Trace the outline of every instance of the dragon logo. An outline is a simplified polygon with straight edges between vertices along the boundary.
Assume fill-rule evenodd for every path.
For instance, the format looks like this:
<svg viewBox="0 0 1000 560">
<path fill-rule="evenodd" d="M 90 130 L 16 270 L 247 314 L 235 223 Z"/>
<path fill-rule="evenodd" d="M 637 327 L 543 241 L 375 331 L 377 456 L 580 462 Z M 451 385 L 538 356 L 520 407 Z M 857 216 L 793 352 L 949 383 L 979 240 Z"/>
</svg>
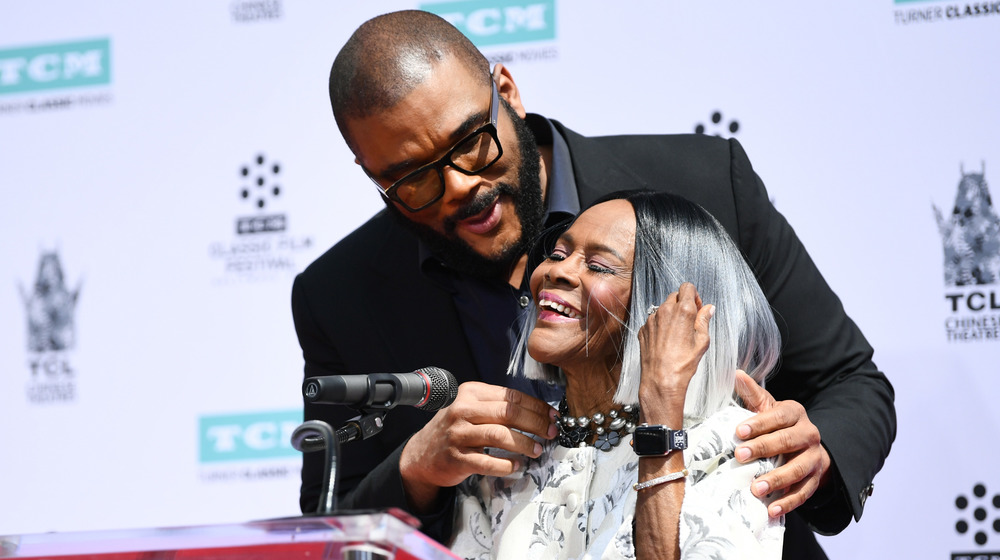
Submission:
<svg viewBox="0 0 1000 560">
<path fill-rule="evenodd" d="M 74 292 L 67 289 L 61 264 L 57 252 L 43 253 L 40 259 L 33 291 L 29 293 L 21 285 L 20 290 L 27 311 L 28 327 L 28 349 L 35 352 L 56 351 L 71 349 L 75 343 L 74 313 L 80 286 Z"/>
<path fill-rule="evenodd" d="M 994 284 L 1000 280 L 1000 218 L 994 210 L 985 177 L 985 163 L 980 173 L 962 173 L 952 214 L 946 219 L 937 207 L 933 206 L 944 249 L 944 268 L 946 285 L 955 286 Z"/>
</svg>

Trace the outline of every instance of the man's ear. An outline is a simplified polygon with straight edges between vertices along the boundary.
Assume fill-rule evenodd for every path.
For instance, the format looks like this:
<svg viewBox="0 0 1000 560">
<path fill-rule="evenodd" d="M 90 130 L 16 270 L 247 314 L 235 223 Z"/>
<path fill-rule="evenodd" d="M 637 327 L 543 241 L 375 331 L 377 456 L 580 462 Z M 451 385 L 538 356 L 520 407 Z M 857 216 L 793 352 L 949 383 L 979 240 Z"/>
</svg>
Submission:
<svg viewBox="0 0 1000 560">
<path fill-rule="evenodd" d="M 505 99 L 508 103 L 522 119 L 526 116 L 526 111 L 523 105 L 518 88 L 511 75 L 510 70 L 501 63 L 497 63 L 494 67 L 492 74 L 497 86 L 498 94 Z"/>
</svg>

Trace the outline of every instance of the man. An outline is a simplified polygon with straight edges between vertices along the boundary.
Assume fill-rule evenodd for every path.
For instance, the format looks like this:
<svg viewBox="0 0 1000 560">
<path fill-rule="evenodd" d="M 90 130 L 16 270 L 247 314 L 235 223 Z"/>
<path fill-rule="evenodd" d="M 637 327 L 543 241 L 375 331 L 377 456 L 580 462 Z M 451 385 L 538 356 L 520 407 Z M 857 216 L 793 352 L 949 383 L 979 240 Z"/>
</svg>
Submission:
<svg viewBox="0 0 1000 560">
<path fill-rule="evenodd" d="M 755 496 L 784 491 L 769 513 L 787 516 L 786 557 L 826 557 L 802 521 L 821 533 L 837 533 L 859 515 L 896 432 L 892 387 L 871 361 L 872 349 L 845 313 L 790 227 L 769 202 L 763 186 L 737 141 L 703 136 L 640 136 L 584 138 L 555 121 L 526 113 L 510 71 L 499 63 L 491 72 L 486 60 L 464 36 L 436 15 L 408 10 L 378 17 L 362 25 L 338 54 L 331 71 L 330 94 L 337 123 L 357 162 L 385 197 L 387 208 L 329 250 L 297 277 L 293 290 L 293 316 L 305 360 L 305 376 L 409 371 L 431 365 L 446 368 L 463 382 L 456 403 L 435 415 L 412 409 L 393 409 L 380 436 L 344 446 L 341 466 L 342 509 L 401 507 L 419 514 L 429 535 L 446 538 L 453 486 L 472 473 L 503 475 L 512 472 L 518 460 L 490 456 L 484 448 L 498 448 L 533 457 L 538 452 L 528 434 L 552 438 L 554 411 L 539 398 L 548 390 L 505 375 L 510 345 L 508 333 L 526 299 L 526 250 L 545 225 L 573 215 L 603 193 L 628 187 L 671 191 L 701 204 L 724 225 L 745 254 L 775 311 L 784 342 L 782 364 L 766 392 L 750 383 L 740 390 L 749 407 L 762 412 L 740 427 L 737 461 L 781 454 L 786 464 L 754 481 Z M 304 512 L 315 510 L 322 473 L 322 459 L 305 455 L 301 503 Z M 306 404 L 305 416 L 338 426 L 355 413 L 343 407 Z"/>
</svg>

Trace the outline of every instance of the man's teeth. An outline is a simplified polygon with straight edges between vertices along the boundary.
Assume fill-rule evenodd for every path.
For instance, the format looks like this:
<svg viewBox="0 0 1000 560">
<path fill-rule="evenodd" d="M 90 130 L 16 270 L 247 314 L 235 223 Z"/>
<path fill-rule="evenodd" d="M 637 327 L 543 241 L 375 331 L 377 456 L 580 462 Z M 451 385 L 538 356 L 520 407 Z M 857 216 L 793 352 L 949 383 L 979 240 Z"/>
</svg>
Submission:
<svg viewBox="0 0 1000 560">
<path fill-rule="evenodd" d="M 569 307 L 550 300 L 543 299 L 538 303 L 542 307 L 547 307 L 556 311 L 570 318 L 576 319 L 581 318 L 580 314 L 574 311 Z"/>
</svg>

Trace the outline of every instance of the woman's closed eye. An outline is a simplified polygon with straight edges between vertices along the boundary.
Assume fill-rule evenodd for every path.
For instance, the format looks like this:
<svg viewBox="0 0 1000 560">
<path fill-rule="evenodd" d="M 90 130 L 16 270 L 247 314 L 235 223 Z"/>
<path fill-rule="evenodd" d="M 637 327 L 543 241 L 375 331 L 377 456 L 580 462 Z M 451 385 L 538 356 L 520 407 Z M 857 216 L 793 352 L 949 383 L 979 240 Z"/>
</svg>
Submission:
<svg viewBox="0 0 1000 560">
<path fill-rule="evenodd" d="M 546 256 L 546 260 L 553 261 L 561 261 L 566 258 L 565 254 L 556 251 L 551 253 Z"/>
<path fill-rule="evenodd" d="M 602 274 L 613 274 L 617 272 L 614 268 L 607 266 L 602 263 L 594 261 L 587 262 L 587 267 L 590 271 Z"/>
<path fill-rule="evenodd" d="M 586 265 L 587 269 L 593 272 L 603 274 L 613 274 L 618 271 L 614 266 L 606 263 L 602 260 L 591 257 L 586 257 Z M 546 260 L 556 262 L 567 260 L 568 255 L 566 250 L 561 248 L 557 248 L 547 255 Z"/>
</svg>

